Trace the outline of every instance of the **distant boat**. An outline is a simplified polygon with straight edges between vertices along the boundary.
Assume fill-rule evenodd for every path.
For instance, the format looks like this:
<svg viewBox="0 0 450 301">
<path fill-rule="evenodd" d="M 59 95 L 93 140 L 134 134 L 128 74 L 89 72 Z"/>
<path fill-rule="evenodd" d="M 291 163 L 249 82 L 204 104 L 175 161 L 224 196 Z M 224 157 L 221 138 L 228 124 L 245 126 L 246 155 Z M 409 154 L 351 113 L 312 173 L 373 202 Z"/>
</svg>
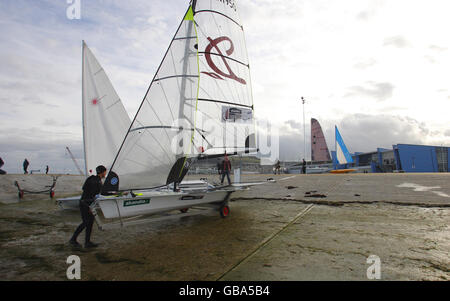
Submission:
<svg viewBox="0 0 450 301">
<path fill-rule="evenodd" d="M 343 139 L 336 125 L 335 130 L 335 139 L 336 157 L 336 161 L 337 165 L 346 165 L 351 164 L 354 162 L 352 157 L 346 145 L 345 144 Z M 335 174 L 342 174 L 354 172 L 357 170 L 355 169 L 334 169 L 336 170 L 331 170 L 330 173 Z"/>
<path fill-rule="evenodd" d="M 311 118 L 311 165 L 307 165 L 306 170 L 306 174 L 321 174 L 328 173 L 332 168 L 332 164 L 328 162 L 332 161 L 325 137 L 323 133 L 322 128 L 318 120 Z M 298 163 L 300 164 L 295 164 L 287 168 L 287 173 L 292 174 L 302 174 L 302 163 Z"/>
</svg>

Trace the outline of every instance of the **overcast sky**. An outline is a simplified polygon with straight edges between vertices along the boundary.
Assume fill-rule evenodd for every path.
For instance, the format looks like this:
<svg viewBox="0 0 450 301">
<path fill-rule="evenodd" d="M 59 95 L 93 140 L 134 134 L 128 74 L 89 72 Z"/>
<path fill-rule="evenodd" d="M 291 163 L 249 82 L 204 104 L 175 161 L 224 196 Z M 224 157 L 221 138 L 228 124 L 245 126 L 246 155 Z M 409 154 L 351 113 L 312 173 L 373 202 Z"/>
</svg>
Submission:
<svg viewBox="0 0 450 301">
<path fill-rule="evenodd" d="M 334 148 L 334 124 L 338 126 L 351 152 L 368 151 L 398 143 L 412 143 L 450 146 L 450 37 L 448 33 L 450 4 L 447 0 L 306 0 L 242 0 L 237 2 L 247 39 L 257 117 L 275 123 L 282 129 L 281 156 L 285 161 L 303 158 L 302 114 L 300 97 L 306 97 L 307 133 L 311 117 L 318 119 L 324 129 L 330 149 Z M 74 166 L 65 152 L 66 144 L 70 147 L 82 164 L 81 79 L 81 41 L 85 40 L 105 69 L 131 117 L 134 115 L 173 35 L 187 8 L 189 0 L 81 0 L 81 20 L 69 20 L 66 16 L 67 0 L 2 0 L 0 4 L 0 116 L 0 155 L 6 162 L 5 170 L 17 173 L 25 156 L 30 160 L 32 169 L 42 169 L 47 163 L 57 171 L 74 171 Z"/>
</svg>

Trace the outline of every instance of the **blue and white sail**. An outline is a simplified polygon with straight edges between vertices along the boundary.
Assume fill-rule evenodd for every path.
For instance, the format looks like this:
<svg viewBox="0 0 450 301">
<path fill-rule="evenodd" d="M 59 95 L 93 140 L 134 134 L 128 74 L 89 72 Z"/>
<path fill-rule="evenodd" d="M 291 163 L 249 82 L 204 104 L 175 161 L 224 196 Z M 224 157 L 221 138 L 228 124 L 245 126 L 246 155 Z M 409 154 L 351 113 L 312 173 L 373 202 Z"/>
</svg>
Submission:
<svg viewBox="0 0 450 301">
<path fill-rule="evenodd" d="M 345 144 L 343 139 L 336 125 L 335 129 L 336 143 L 336 158 L 337 162 L 339 165 L 343 165 L 353 163 L 353 159 Z"/>
</svg>

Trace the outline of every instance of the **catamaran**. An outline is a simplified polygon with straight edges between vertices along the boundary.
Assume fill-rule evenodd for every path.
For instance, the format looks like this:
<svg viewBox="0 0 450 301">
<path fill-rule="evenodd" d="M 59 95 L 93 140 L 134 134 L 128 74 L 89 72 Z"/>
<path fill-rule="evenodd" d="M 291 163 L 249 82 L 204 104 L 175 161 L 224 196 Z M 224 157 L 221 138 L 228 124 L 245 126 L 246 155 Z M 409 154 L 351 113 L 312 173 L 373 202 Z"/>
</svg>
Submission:
<svg viewBox="0 0 450 301">
<path fill-rule="evenodd" d="M 255 135 L 254 112 L 249 63 L 242 23 L 239 18 L 235 1 L 207 0 L 193 0 L 190 4 L 172 40 L 139 108 L 119 148 L 104 184 L 102 195 L 94 203 L 91 208 L 101 229 L 118 227 L 150 221 L 146 217 L 178 210 L 185 212 L 192 207 L 211 208 L 219 211 L 222 217 L 228 216 L 230 212 L 228 201 L 232 193 L 261 183 L 235 184 L 228 186 L 214 186 L 204 181 L 193 185 L 182 184 L 189 169 L 197 160 L 201 160 L 257 151 Z"/>
</svg>

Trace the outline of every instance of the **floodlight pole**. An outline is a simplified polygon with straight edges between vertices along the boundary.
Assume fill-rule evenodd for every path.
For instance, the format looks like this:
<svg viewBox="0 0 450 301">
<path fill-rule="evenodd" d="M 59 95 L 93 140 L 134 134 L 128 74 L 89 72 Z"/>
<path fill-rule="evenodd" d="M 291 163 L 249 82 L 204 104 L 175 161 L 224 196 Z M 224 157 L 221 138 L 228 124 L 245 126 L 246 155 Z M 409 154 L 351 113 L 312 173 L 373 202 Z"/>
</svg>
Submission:
<svg viewBox="0 0 450 301">
<path fill-rule="evenodd" d="M 301 99 L 303 107 L 303 121 L 304 137 L 304 158 L 306 161 L 306 130 L 305 113 L 305 103 L 306 101 L 304 97 L 301 97 Z"/>
</svg>

